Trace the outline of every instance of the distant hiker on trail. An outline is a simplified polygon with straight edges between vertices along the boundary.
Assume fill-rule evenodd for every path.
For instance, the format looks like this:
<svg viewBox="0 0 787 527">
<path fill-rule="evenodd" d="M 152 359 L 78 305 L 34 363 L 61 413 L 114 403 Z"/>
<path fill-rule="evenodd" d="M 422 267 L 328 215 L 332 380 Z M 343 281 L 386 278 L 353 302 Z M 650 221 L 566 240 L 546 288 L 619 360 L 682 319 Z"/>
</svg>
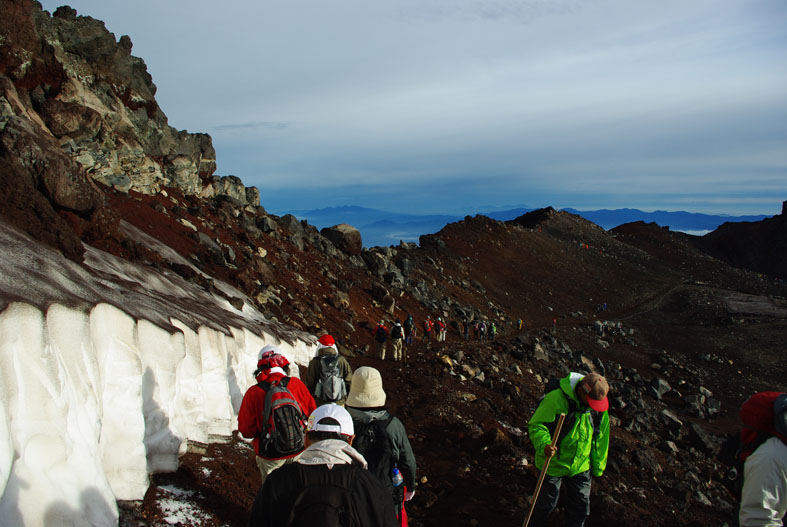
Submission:
<svg viewBox="0 0 787 527">
<path fill-rule="evenodd" d="M 489 328 L 490 341 L 494 341 L 496 336 L 497 331 L 497 327 L 494 321 L 490 323 Z"/>
<path fill-rule="evenodd" d="M 473 333 L 473 339 L 475 340 L 479 340 L 480 323 L 479 321 L 475 321 L 472 325 Z"/>
<path fill-rule="evenodd" d="M 318 340 L 318 348 L 316 356 L 310 361 L 303 381 L 313 395 L 318 406 L 329 403 L 344 404 L 352 377 L 352 369 L 346 358 L 339 354 L 334 338 L 328 334 L 324 334 Z"/>
<path fill-rule="evenodd" d="M 745 427 L 741 434 L 741 451 L 748 449 L 743 468 L 743 485 L 739 513 L 739 527 L 781 527 L 787 508 L 787 394 L 779 392 L 761 392 L 754 395 L 741 407 L 740 415 Z"/>
<path fill-rule="evenodd" d="M 355 432 L 352 419 L 343 407 L 331 403 L 319 407 L 309 417 L 305 440 L 307 447 L 297 462 L 285 466 L 270 475 L 258 492 L 253 503 L 248 526 L 256 527 L 307 526 L 311 527 L 332 526 L 371 526 L 396 527 L 395 514 L 387 490 L 367 468 L 367 464 L 362 455 L 352 447 Z"/>
<path fill-rule="evenodd" d="M 463 336 L 466 342 L 469 339 L 470 323 L 467 319 L 464 319 L 463 324 Z"/>
<path fill-rule="evenodd" d="M 399 361 L 403 360 L 403 355 L 404 329 L 401 324 L 401 321 L 397 318 L 394 325 L 391 330 L 391 336 L 393 355 L 394 361 Z"/>
<path fill-rule="evenodd" d="M 385 408 L 386 396 L 379 371 L 370 367 L 360 367 L 355 371 L 350 393 L 347 399 L 347 409 L 353 420 L 356 435 L 355 446 L 368 462 L 370 472 L 376 475 L 389 491 L 399 524 L 403 526 L 407 525 L 406 513 L 403 502 L 411 500 L 415 493 L 416 461 L 404 426 L 399 419 L 390 414 Z M 404 479 L 394 484 L 393 477 L 399 475 Z"/>
<path fill-rule="evenodd" d="M 484 321 L 480 321 L 482 322 L 479 322 L 479 338 L 481 342 L 485 342 L 486 340 L 487 325 Z"/>
<path fill-rule="evenodd" d="M 437 342 L 445 342 L 446 333 L 447 328 L 441 317 L 438 317 L 434 324 L 434 329 Z"/>
<path fill-rule="evenodd" d="M 431 337 L 434 324 L 428 315 L 427 318 L 423 323 L 423 334 L 422 341 L 429 342 L 431 341 Z"/>
<path fill-rule="evenodd" d="M 521 318 L 517 320 L 517 331 L 520 332 L 521 332 L 523 324 L 523 320 Z"/>
<path fill-rule="evenodd" d="M 551 458 L 542 487 L 536 502 L 530 526 L 537 527 L 546 526 L 548 517 L 557 505 L 561 486 L 565 486 L 566 500 L 564 525 L 568 527 L 582 527 L 590 512 L 590 499 L 591 477 L 600 477 L 606 468 L 610 435 L 607 396 L 609 389 L 606 379 L 597 373 L 584 374 L 571 372 L 567 377 L 559 380 L 559 387 L 546 393 L 528 424 L 529 437 L 535 448 L 535 465 L 541 471 L 547 458 Z M 560 413 L 567 414 L 556 448 L 551 446 L 552 433 Z"/>
<path fill-rule="evenodd" d="M 306 418 L 317 406 L 307 387 L 300 379 L 287 376 L 289 372 L 289 361 L 282 355 L 278 354 L 273 346 L 268 345 L 262 348 L 258 355 L 257 370 L 253 373 L 258 383 L 250 387 L 244 395 L 238 414 L 238 429 L 245 438 L 253 438 L 256 461 L 263 482 L 270 473 L 283 465 L 297 460 L 304 448 L 303 434 L 306 424 Z"/>
<path fill-rule="evenodd" d="M 415 324 L 413 316 L 409 313 L 404 323 L 405 337 L 405 344 L 408 346 L 413 343 L 414 335 Z"/>
<path fill-rule="evenodd" d="M 389 332 L 385 325 L 383 320 L 381 320 L 374 330 L 374 334 L 377 350 L 377 354 L 379 359 L 384 360 L 385 358 L 386 348 L 387 344 L 387 340 L 389 336 Z"/>
</svg>

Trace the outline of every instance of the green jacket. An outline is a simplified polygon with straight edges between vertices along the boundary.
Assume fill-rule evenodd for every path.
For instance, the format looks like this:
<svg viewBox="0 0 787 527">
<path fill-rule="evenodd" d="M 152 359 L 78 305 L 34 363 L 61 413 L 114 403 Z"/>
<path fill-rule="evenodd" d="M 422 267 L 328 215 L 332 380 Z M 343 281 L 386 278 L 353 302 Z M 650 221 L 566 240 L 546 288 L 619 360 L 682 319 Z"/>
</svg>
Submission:
<svg viewBox="0 0 787 527">
<path fill-rule="evenodd" d="M 535 448 L 535 464 L 540 471 L 545 463 L 544 448 L 551 443 L 551 432 L 556 425 L 559 414 L 566 413 L 567 415 L 556 455 L 551 460 L 546 474 L 555 477 L 574 476 L 589 470 L 593 476 L 601 476 L 606 468 L 610 435 L 608 411 L 602 413 L 598 432 L 594 435 L 591 409 L 577 398 L 574 389 L 584 375 L 576 373 L 571 373 L 560 381 L 560 388 L 547 393 L 528 423 L 529 437 Z M 572 425 L 569 424 L 569 399 L 575 403 L 574 407 L 579 409 Z M 567 424 L 571 429 L 566 429 Z"/>
</svg>

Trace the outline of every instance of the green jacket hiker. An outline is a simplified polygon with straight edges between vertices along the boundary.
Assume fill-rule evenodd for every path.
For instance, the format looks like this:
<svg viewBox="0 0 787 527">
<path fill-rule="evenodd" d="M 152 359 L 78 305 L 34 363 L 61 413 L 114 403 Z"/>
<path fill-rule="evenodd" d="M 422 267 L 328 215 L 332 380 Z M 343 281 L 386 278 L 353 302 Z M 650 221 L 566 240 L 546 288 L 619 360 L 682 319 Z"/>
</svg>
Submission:
<svg viewBox="0 0 787 527">
<path fill-rule="evenodd" d="M 595 373 L 585 374 L 571 373 L 559 381 L 560 388 L 547 392 L 527 425 L 529 436 L 535 448 L 535 465 L 539 470 L 543 469 L 548 451 L 552 452 L 551 437 L 561 413 L 567 414 L 555 451 L 551 457 L 542 489 L 534 510 L 532 526 L 545 525 L 549 515 L 556 506 L 562 485 L 569 496 L 570 505 L 565 512 L 565 526 L 582 526 L 591 511 L 589 503 L 591 477 L 602 476 L 606 468 L 610 435 L 607 395 L 609 388 L 605 378 Z"/>
</svg>

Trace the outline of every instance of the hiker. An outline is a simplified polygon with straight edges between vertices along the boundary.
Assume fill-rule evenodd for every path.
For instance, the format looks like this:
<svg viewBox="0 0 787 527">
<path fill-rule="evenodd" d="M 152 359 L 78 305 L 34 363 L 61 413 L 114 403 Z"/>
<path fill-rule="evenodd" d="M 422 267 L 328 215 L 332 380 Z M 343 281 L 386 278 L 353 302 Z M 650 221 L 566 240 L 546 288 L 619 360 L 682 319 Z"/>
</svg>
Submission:
<svg viewBox="0 0 787 527">
<path fill-rule="evenodd" d="M 257 384 L 250 387 L 244 395 L 238 414 L 238 429 L 244 438 L 253 438 L 256 461 L 263 482 L 270 473 L 283 465 L 297 460 L 304 448 L 302 434 L 306 424 L 306 418 L 317 406 L 307 387 L 299 378 L 289 377 L 289 361 L 272 346 L 268 345 L 261 349 L 258 355 L 257 368 L 254 373 Z M 282 420 L 291 425 L 293 435 L 286 432 L 291 428 L 276 426 L 279 409 L 274 413 L 273 406 L 281 407 Z"/>
<path fill-rule="evenodd" d="M 423 323 L 423 327 L 424 333 L 421 341 L 431 342 L 431 336 L 434 325 L 430 317 L 428 315 L 427 318 Z"/>
<path fill-rule="evenodd" d="M 400 320 L 397 318 L 390 334 L 392 343 L 392 348 L 394 361 L 399 361 L 403 360 L 403 345 L 405 332 Z"/>
<path fill-rule="evenodd" d="M 409 313 L 404 323 L 405 337 L 405 345 L 408 346 L 412 344 L 414 339 L 414 333 L 415 325 L 413 316 Z"/>
<path fill-rule="evenodd" d="M 367 464 L 362 455 L 352 447 L 354 436 L 353 420 L 343 407 L 333 404 L 327 404 L 317 408 L 309 417 L 305 441 L 307 447 L 297 462 L 285 466 L 271 474 L 259 490 L 253 503 L 248 526 L 253 527 L 309 526 L 338 525 L 395 527 L 395 512 L 385 488 L 367 468 Z"/>
<path fill-rule="evenodd" d="M 309 390 L 313 395 L 318 406 L 329 403 L 343 405 L 347 395 L 352 376 L 352 369 L 346 358 L 339 354 L 334 338 L 328 334 L 324 334 L 318 340 L 318 348 L 316 356 L 310 361 L 303 380 Z"/>
<path fill-rule="evenodd" d="M 486 340 L 486 335 L 487 327 L 485 322 L 481 321 L 479 324 L 479 338 L 481 342 L 485 342 Z"/>
<path fill-rule="evenodd" d="M 520 332 L 521 332 L 523 324 L 523 321 L 520 317 L 517 321 L 517 331 Z"/>
<path fill-rule="evenodd" d="M 385 359 L 387 340 L 389 336 L 389 332 L 385 325 L 383 320 L 381 320 L 374 330 L 374 335 L 377 348 L 377 352 L 378 356 L 381 360 Z"/>
<path fill-rule="evenodd" d="M 445 342 L 446 326 L 440 316 L 434 323 L 434 329 L 437 342 Z"/>
<path fill-rule="evenodd" d="M 377 476 L 389 491 L 399 524 L 406 526 L 406 514 L 403 503 L 412 499 L 415 493 L 416 461 L 405 428 L 399 419 L 392 415 L 385 409 L 386 395 L 384 391 L 380 373 L 377 369 L 369 367 L 360 367 L 355 371 L 346 407 L 353 420 L 356 433 L 355 447 L 362 453 L 369 464 L 369 471 Z M 392 478 L 394 469 L 398 469 L 404 483 L 394 488 Z"/>
<path fill-rule="evenodd" d="M 469 337 L 470 326 L 470 322 L 466 319 L 464 319 L 463 322 L 463 336 L 465 341 L 468 341 Z"/>
<path fill-rule="evenodd" d="M 529 437 L 535 448 L 535 465 L 541 471 L 547 458 L 551 458 L 533 513 L 530 525 L 535 527 L 547 525 L 547 518 L 557 504 L 561 486 L 565 486 L 566 497 L 565 522 L 566 527 L 582 527 L 590 513 L 590 497 L 591 477 L 600 477 L 606 468 L 609 442 L 608 385 L 604 377 L 596 373 L 571 373 L 559 381 L 559 387 L 546 393 L 528 424 Z M 556 447 L 551 447 L 552 437 L 560 413 L 566 413 L 566 418 Z"/>
<path fill-rule="evenodd" d="M 494 321 L 492 321 L 489 327 L 490 341 L 494 341 L 496 336 L 497 328 L 497 327 Z"/>
<path fill-rule="evenodd" d="M 746 427 L 741 434 L 741 445 L 750 445 L 753 450 L 745 459 L 743 470 L 743 485 L 739 513 L 739 527 L 780 527 L 787 510 L 787 394 L 778 392 L 760 392 L 751 397 L 741 408 L 740 416 Z"/>
<path fill-rule="evenodd" d="M 480 324 L 478 320 L 474 321 L 472 325 L 473 333 L 473 339 L 478 341 L 479 337 Z"/>
</svg>

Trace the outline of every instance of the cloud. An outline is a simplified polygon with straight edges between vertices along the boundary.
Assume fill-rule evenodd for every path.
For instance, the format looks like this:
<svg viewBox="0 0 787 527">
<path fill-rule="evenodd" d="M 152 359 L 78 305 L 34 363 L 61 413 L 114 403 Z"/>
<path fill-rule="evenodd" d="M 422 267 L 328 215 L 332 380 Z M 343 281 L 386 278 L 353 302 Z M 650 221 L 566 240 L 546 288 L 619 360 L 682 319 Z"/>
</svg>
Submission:
<svg viewBox="0 0 787 527">
<path fill-rule="evenodd" d="M 259 129 L 280 131 L 288 129 L 294 125 L 290 122 L 258 121 L 256 122 L 230 124 L 226 124 L 213 126 L 211 129 L 217 131 L 253 130 Z"/>
</svg>

